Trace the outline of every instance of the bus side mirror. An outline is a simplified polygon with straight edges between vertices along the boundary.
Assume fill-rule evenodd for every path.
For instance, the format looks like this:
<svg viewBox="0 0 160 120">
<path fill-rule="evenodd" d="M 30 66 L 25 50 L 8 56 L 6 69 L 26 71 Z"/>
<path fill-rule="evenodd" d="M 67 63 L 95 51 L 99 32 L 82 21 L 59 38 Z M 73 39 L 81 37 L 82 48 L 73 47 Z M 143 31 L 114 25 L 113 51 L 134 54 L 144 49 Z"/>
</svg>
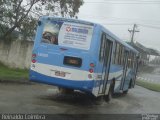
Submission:
<svg viewBox="0 0 160 120">
<path fill-rule="evenodd" d="M 42 22 L 40 21 L 38 21 L 38 26 L 41 26 Z"/>
</svg>

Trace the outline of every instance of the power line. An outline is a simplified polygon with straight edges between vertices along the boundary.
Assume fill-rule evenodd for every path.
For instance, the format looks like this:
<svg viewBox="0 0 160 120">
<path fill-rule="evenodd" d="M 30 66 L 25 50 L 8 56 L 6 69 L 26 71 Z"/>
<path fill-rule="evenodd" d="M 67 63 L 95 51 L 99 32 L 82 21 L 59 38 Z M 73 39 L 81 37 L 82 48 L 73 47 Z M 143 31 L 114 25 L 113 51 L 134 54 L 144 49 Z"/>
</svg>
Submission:
<svg viewBox="0 0 160 120">
<path fill-rule="evenodd" d="M 150 2 L 152 1 L 148 2 L 122 2 L 116 1 L 118 2 L 112 1 L 108 1 L 104 2 L 85 2 L 83 3 L 90 4 L 160 4 L 160 1 L 154 2 Z"/>
<path fill-rule="evenodd" d="M 134 1 L 139 2 L 160 2 L 160 0 L 153 0 L 155 1 L 149 0 L 106 0 L 102 1 L 91 1 L 94 2 L 113 2 L 111 1 L 118 2 L 136 2 Z M 89 2 L 88 0 L 87 2 Z"/>
<path fill-rule="evenodd" d="M 133 25 L 133 23 L 102 23 L 102 25 Z M 160 29 L 160 25 L 159 27 L 151 25 L 141 24 L 137 23 L 139 24 L 135 24 L 143 27 L 144 27 L 156 29 Z"/>
<path fill-rule="evenodd" d="M 120 20 L 121 21 L 125 22 L 123 21 L 129 21 L 127 20 L 135 22 L 142 21 L 146 23 L 151 23 L 155 25 L 160 25 L 160 20 L 154 20 L 144 19 L 130 18 L 123 18 L 111 17 L 101 16 L 97 16 L 85 14 L 81 14 L 81 16 L 85 16 L 93 18 L 96 18 L 101 19 L 99 18 L 104 19 L 115 21 L 119 20 L 118 21 Z"/>
<path fill-rule="evenodd" d="M 104 25 L 134 25 L 132 23 L 128 24 L 130 23 L 101 23 Z M 143 27 L 146 27 L 156 29 L 160 29 L 160 25 L 159 27 L 151 25 L 145 25 L 147 24 L 143 25 L 145 24 L 141 24 L 137 23 L 139 24 L 135 24 Z"/>
<path fill-rule="evenodd" d="M 145 27 L 157 29 L 160 29 L 159 25 L 160 27 L 160 24 L 156 24 L 159 23 L 160 23 L 160 21 L 146 20 L 142 19 L 136 19 L 139 20 L 141 21 L 152 22 L 152 26 L 151 24 L 143 24 L 142 22 L 142 24 L 139 22 L 135 22 L 139 24 L 136 24 L 144 27 Z M 85 16 L 90 17 L 94 17 L 95 18 L 100 17 L 104 19 L 107 18 L 109 19 L 107 20 L 112 19 L 116 19 L 111 21 L 126 19 L 127 20 L 137 20 L 135 19 L 125 18 L 120 18 L 112 17 L 98 16 L 89 15 L 85 15 Z M 101 23 L 104 25 L 133 25 L 133 24 L 135 21 L 128 23 L 124 22 L 122 23 L 118 22 L 120 23 L 114 22 L 112 22 L 108 23 L 110 22 L 106 23 Z M 153 22 L 157 22 L 158 23 L 153 23 Z M 156 26 L 154 25 L 158 25 L 158 27 Z"/>
<path fill-rule="evenodd" d="M 156 29 L 160 29 L 160 25 L 159 27 L 151 25 L 145 25 L 147 24 L 143 25 L 145 24 L 141 24 L 137 23 L 139 24 L 135 24 L 143 27 L 146 27 Z M 123 23 L 101 23 L 104 25 L 132 25 L 134 24 L 130 24 L 128 23 L 129 24 L 125 23 L 127 24 Z"/>
<path fill-rule="evenodd" d="M 149 25 L 145 25 L 147 24 L 143 25 L 145 24 L 137 24 L 140 26 L 151 28 L 156 29 L 160 29 L 160 27 Z"/>
<path fill-rule="evenodd" d="M 128 25 L 126 26 L 130 25 L 133 25 L 133 23 L 102 23 L 102 25 Z"/>
</svg>

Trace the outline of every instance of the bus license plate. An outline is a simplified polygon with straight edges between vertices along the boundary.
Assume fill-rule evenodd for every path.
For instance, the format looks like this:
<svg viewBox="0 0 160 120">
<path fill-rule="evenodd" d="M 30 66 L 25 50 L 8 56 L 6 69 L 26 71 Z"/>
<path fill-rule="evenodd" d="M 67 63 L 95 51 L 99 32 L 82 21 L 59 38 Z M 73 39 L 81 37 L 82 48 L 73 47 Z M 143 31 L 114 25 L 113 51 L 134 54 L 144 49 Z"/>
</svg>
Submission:
<svg viewBox="0 0 160 120">
<path fill-rule="evenodd" d="M 55 71 L 55 75 L 58 76 L 65 77 L 66 76 L 65 72 L 57 71 Z"/>
</svg>

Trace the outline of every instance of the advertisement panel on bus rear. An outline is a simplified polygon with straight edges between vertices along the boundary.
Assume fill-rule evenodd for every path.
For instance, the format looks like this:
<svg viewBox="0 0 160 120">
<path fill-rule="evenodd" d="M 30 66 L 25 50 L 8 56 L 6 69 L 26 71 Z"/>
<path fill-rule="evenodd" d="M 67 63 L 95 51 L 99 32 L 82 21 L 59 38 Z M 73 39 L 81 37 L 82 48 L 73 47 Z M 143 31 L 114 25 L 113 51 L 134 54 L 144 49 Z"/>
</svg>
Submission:
<svg viewBox="0 0 160 120">
<path fill-rule="evenodd" d="M 81 24 L 66 22 L 64 22 L 60 30 L 58 40 L 59 38 L 59 45 L 75 48 L 87 50 L 91 49 L 90 48 L 91 41 L 93 33 L 93 26 L 92 26 Z"/>
<path fill-rule="evenodd" d="M 43 43 L 47 43 L 57 45 L 68 47 L 79 49 L 88 50 L 90 49 L 90 46 L 92 38 L 93 32 L 93 26 L 91 25 L 82 24 L 78 23 L 71 22 L 59 21 L 49 21 L 45 23 L 43 31 L 42 40 Z"/>
</svg>

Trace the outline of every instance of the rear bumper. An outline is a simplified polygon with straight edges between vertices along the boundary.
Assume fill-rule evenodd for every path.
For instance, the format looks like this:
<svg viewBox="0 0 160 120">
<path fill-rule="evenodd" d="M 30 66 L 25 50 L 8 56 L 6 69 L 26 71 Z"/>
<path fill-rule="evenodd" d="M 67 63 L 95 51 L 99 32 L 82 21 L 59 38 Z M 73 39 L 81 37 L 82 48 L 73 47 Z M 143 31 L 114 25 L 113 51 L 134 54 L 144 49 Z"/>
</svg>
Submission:
<svg viewBox="0 0 160 120">
<path fill-rule="evenodd" d="M 89 80 L 83 80 L 79 81 L 73 80 L 69 80 L 58 78 L 53 77 L 44 75 L 39 73 L 32 70 L 30 70 L 30 72 L 29 79 L 34 82 L 45 83 L 43 84 L 54 85 L 60 87 L 68 88 L 71 89 L 80 90 L 82 91 L 91 93 L 94 85 L 94 81 L 93 80 L 87 81 Z"/>
</svg>

